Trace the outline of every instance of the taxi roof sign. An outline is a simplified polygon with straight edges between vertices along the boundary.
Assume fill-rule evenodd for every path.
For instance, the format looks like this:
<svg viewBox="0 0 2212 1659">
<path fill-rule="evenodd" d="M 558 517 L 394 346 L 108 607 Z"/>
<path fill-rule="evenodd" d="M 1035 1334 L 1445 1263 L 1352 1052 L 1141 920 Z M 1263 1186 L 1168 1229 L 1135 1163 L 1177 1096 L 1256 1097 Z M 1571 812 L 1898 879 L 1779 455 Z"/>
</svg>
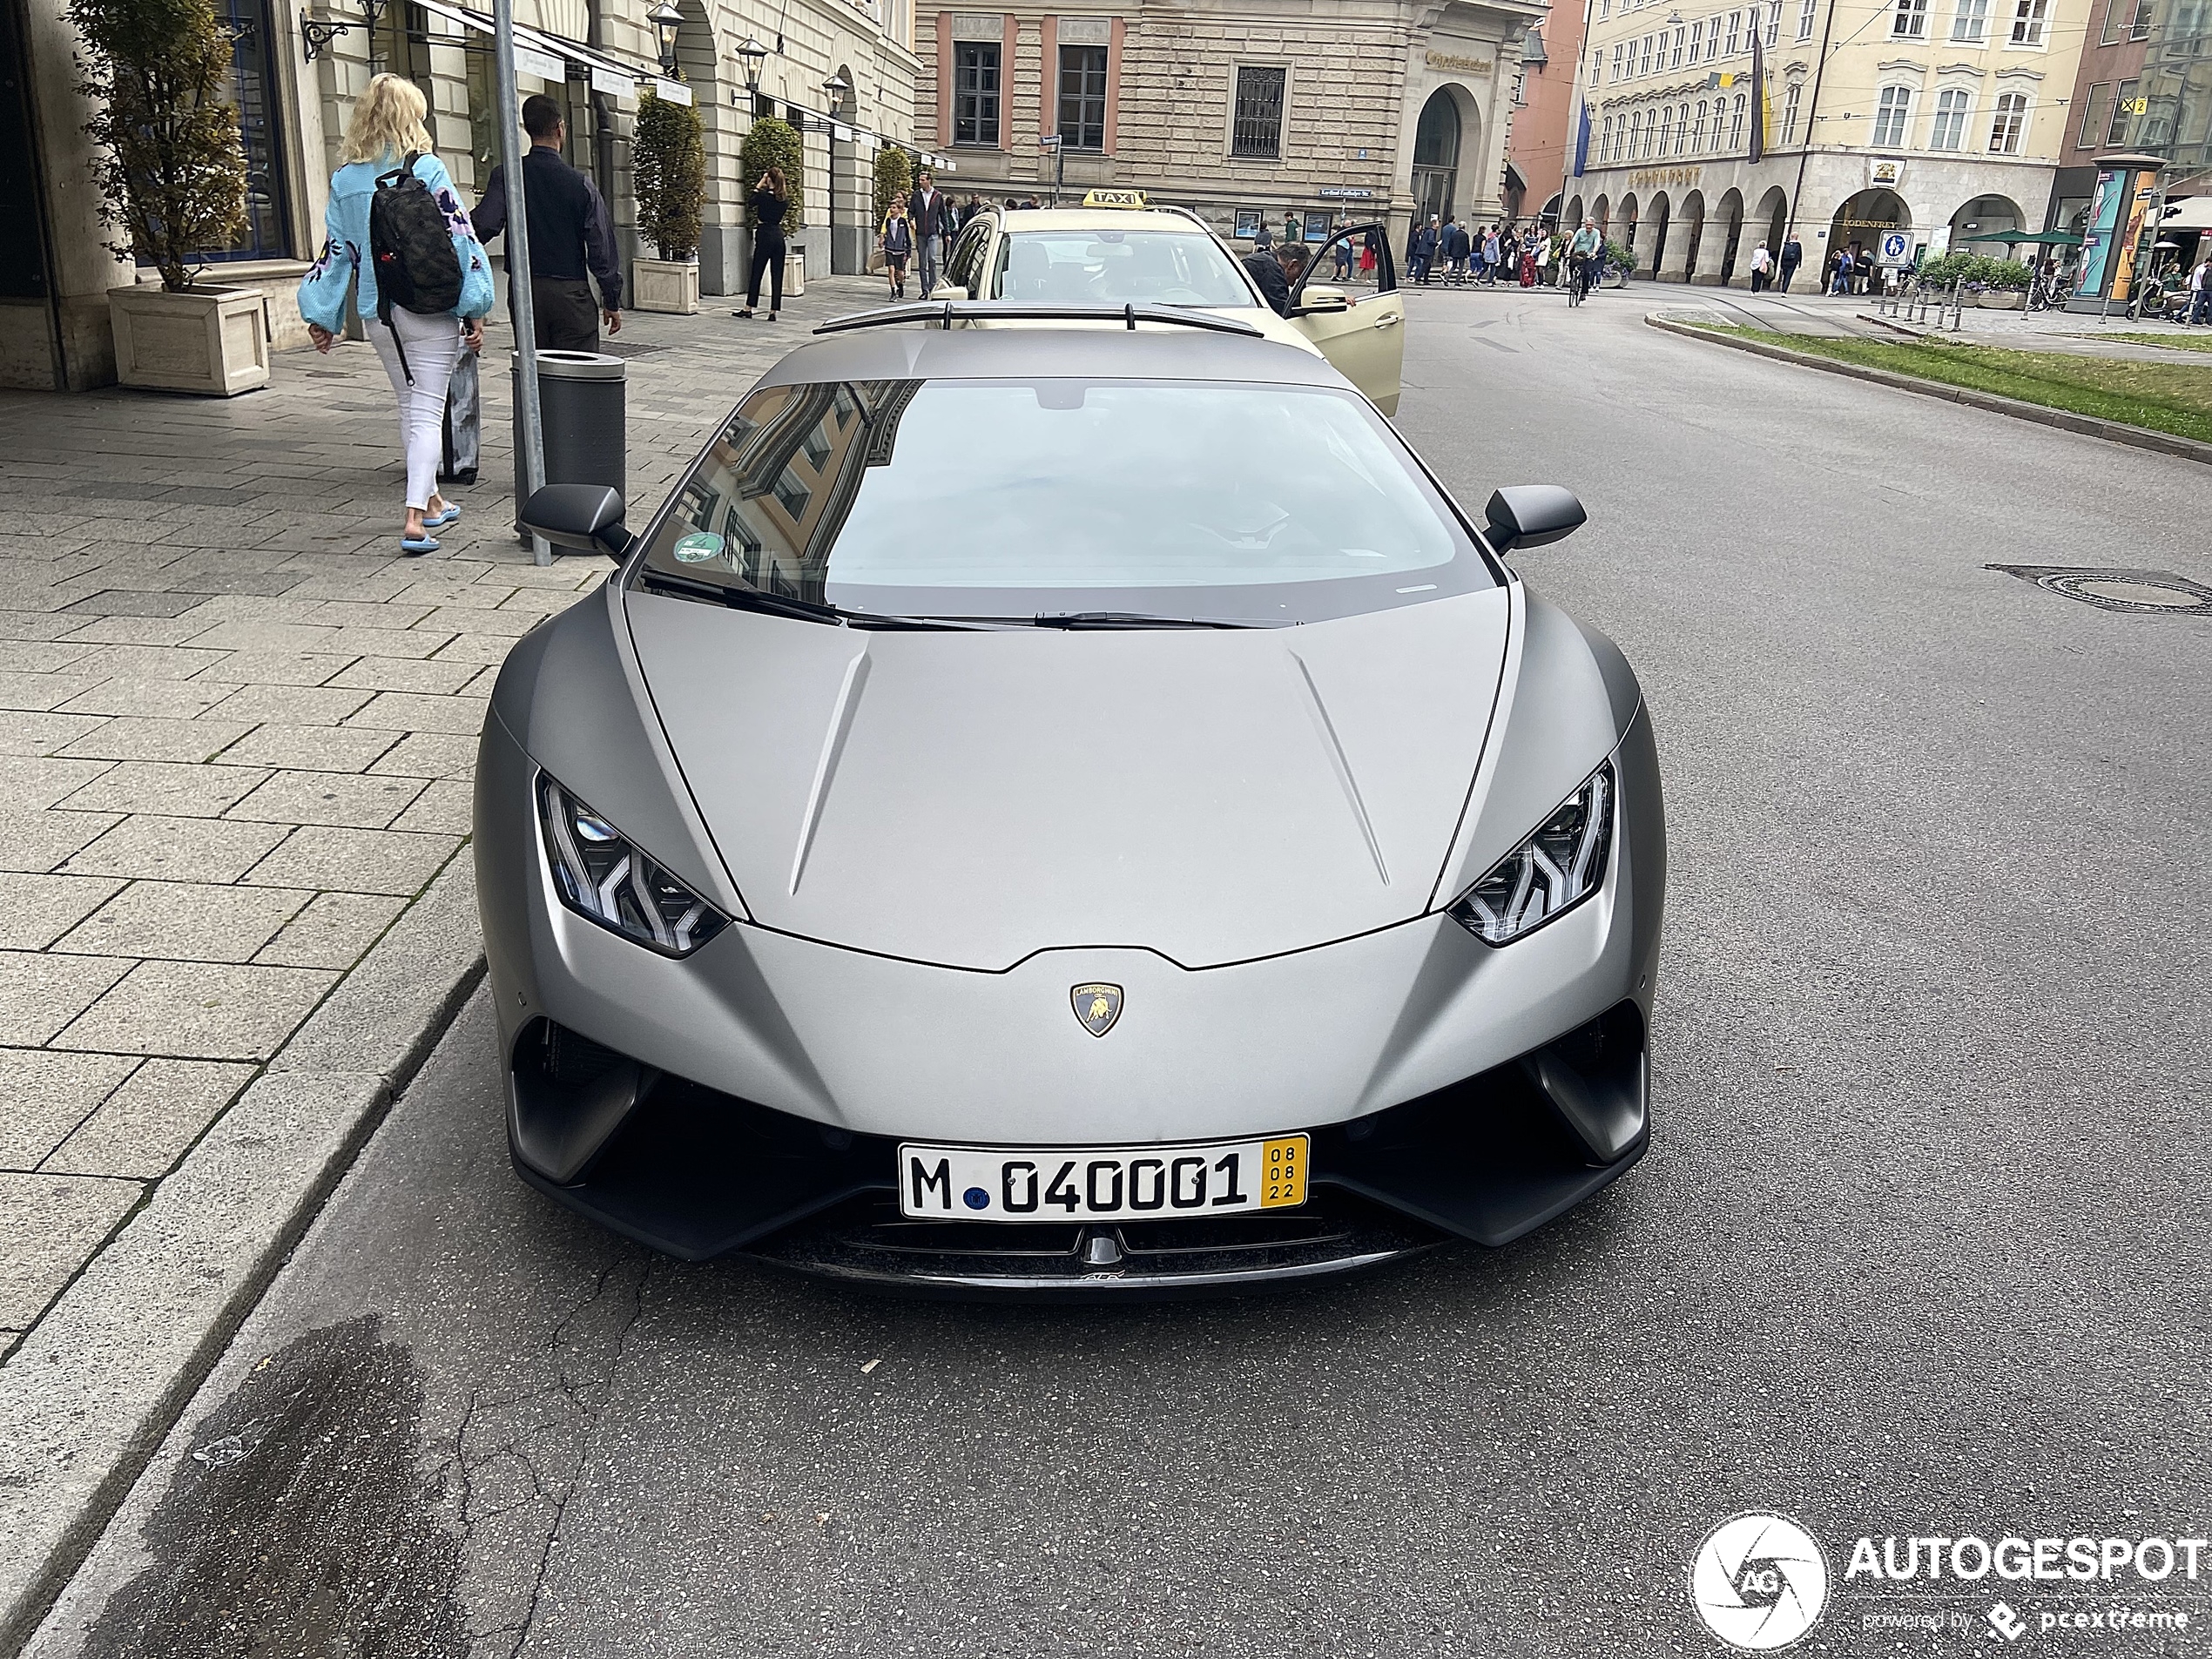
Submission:
<svg viewBox="0 0 2212 1659">
<path fill-rule="evenodd" d="M 1105 189 L 1089 190 L 1082 199 L 1082 206 L 1088 208 L 1112 208 L 1143 209 L 1147 206 L 1144 193 L 1140 190 Z"/>
</svg>

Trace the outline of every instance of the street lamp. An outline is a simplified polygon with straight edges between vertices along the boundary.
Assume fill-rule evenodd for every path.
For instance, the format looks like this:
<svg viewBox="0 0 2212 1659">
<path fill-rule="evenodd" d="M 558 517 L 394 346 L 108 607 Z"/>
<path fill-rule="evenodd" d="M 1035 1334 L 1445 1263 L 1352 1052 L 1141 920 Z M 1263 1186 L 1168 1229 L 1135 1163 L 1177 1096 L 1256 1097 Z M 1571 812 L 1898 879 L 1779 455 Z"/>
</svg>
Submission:
<svg viewBox="0 0 2212 1659">
<path fill-rule="evenodd" d="M 847 98 L 853 91 L 852 85 L 842 75 L 834 73 L 821 84 L 821 90 L 827 95 L 833 112 L 842 112 Z"/>
<path fill-rule="evenodd" d="M 658 37 L 659 60 L 664 72 L 673 79 L 677 71 L 676 38 L 683 22 L 682 15 L 670 0 L 660 0 L 658 3 L 646 13 L 646 19 L 654 28 Z"/>
<path fill-rule="evenodd" d="M 750 35 L 733 50 L 741 61 L 741 69 L 749 91 L 757 95 L 759 90 L 761 68 L 769 53 L 769 49 Z"/>
</svg>

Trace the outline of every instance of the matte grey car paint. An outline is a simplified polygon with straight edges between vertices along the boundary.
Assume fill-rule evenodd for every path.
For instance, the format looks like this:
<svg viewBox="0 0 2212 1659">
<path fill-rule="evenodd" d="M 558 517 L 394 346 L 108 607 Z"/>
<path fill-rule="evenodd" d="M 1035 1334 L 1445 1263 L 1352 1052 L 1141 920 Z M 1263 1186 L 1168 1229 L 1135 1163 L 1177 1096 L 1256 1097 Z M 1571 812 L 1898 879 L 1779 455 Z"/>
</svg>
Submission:
<svg viewBox="0 0 2212 1659">
<path fill-rule="evenodd" d="M 1282 631 L 873 634 L 613 590 L 543 625 L 511 655 L 495 691 L 477 776 L 475 851 L 502 1044 L 541 1013 L 647 1063 L 777 1109 L 866 1133 L 980 1143 L 1071 1143 L 1224 1137 L 1353 1119 L 1507 1062 L 1632 998 L 1649 1014 L 1663 894 L 1663 827 L 1652 731 L 1619 652 L 1514 583 L 1498 590 Z M 769 378 L 1064 372 L 1328 383 L 1335 371 L 1303 352 L 1226 337 L 886 331 L 802 348 Z M 541 766 L 738 921 L 688 959 L 658 957 L 562 907 L 541 850 L 533 781 Z M 1480 942 L 1442 910 L 1611 755 L 1620 772 L 1616 832 L 1602 887 L 1571 911 L 1502 948 Z M 1124 1014 L 1107 1039 L 1093 1039 L 1069 1013 L 1068 987 L 1096 979 L 1124 987 Z"/>
</svg>

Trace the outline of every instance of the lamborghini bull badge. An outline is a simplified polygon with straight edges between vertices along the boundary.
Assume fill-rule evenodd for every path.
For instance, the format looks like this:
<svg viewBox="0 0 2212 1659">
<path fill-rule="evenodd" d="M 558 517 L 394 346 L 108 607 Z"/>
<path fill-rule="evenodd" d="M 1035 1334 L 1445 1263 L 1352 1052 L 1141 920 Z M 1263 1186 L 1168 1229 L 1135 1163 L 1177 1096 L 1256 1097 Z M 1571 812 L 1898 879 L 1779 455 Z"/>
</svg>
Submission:
<svg viewBox="0 0 2212 1659">
<path fill-rule="evenodd" d="M 1075 986 L 1071 991 L 1072 1004 L 1077 1018 L 1092 1036 L 1103 1037 L 1112 1028 L 1123 1009 L 1123 988 L 1113 984 L 1092 983 Z"/>
</svg>

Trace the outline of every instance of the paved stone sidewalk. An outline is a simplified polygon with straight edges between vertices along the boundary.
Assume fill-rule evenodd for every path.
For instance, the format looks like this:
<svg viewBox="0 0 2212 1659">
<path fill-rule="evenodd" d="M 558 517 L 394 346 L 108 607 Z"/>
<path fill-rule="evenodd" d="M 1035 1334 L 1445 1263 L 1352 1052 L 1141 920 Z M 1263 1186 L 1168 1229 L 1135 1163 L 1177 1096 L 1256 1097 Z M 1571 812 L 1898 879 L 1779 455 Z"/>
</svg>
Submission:
<svg viewBox="0 0 2212 1659">
<path fill-rule="evenodd" d="M 514 639 L 597 584 L 605 567 L 575 558 L 538 570 L 511 536 L 504 328 L 487 345 L 483 471 L 440 556 L 407 560 L 395 546 L 403 481 L 391 392 L 367 346 L 280 355 L 268 388 L 226 401 L 111 390 L 73 398 L 0 393 L 0 777 L 13 801 L 0 852 L 0 1348 L 8 1355 L 374 942 L 461 852 L 469 826 L 469 769 L 491 680 Z M 614 347 L 630 358 L 630 485 L 642 509 L 653 505 L 738 391 L 815 319 L 873 301 L 874 283 L 819 280 L 778 327 L 732 320 L 725 304 L 689 320 L 632 314 Z"/>
</svg>

